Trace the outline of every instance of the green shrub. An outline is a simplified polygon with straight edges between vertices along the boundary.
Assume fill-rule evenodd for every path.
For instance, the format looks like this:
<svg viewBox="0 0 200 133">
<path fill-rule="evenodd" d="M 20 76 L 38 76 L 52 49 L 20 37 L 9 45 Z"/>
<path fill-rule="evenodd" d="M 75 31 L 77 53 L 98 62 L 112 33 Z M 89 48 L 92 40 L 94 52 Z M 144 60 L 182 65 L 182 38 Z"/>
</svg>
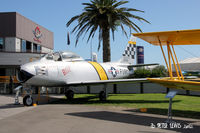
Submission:
<svg viewBox="0 0 200 133">
<path fill-rule="evenodd" d="M 160 65 L 162 66 L 158 66 L 153 69 L 152 68 L 151 77 L 166 77 L 167 75 L 167 71 L 164 66 Z"/>
<path fill-rule="evenodd" d="M 167 75 L 167 71 L 164 66 L 160 65 L 162 66 L 158 66 L 154 68 L 151 70 L 143 68 L 137 68 L 134 72 L 134 74 L 129 77 L 134 78 L 142 78 L 157 77 L 166 77 Z"/>
<path fill-rule="evenodd" d="M 152 76 L 151 75 L 151 71 L 143 68 L 138 68 L 138 69 L 134 71 L 133 78 L 144 78 Z"/>
</svg>

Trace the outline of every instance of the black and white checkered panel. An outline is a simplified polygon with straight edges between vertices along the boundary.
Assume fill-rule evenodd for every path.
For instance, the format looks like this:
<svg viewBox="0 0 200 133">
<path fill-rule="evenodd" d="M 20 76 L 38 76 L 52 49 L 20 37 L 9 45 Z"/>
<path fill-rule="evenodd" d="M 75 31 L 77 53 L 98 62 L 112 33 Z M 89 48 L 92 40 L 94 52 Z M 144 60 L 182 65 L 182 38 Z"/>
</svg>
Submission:
<svg viewBox="0 0 200 133">
<path fill-rule="evenodd" d="M 132 44 L 128 44 L 128 45 L 123 54 L 123 56 L 130 57 L 131 59 L 135 59 L 136 51 L 136 45 Z"/>
</svg>

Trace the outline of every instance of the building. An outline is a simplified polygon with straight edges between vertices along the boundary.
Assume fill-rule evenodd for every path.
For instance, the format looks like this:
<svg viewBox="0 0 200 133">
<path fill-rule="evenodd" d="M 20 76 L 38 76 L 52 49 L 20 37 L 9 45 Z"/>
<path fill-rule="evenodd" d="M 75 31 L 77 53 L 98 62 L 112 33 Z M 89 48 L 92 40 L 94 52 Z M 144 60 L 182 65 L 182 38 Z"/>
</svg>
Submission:
<svg viewBox="0 0 200 133">
<path fill-rule="evenodd" d="M 200 73 L 200 58 L 196 57 L 192 58 L 188 58 L 179 62 L 181 69 L 182 72 L 187 72 L 198 73 L 196 74 Z M 177 72 L 176 71 L 174 67 L 174 65 L 172 65 L 172 68 L 173 72 Z"/>
<path fill-rule="evenodd" d="M 194 57 L 196 58 L 188 58 L 184 60 L 180 61 L 180 63 L 179 63 L 181 67 L 182 71 L 198 72 L 200 72 L 200 58 Z"/>
<path fill-rule="evenodd" d="M 53 33 L 47 29 L 32 21 L 16 12 L 2 12 L 4 13 L 0 13 L 0 65 L 0 82 L 5 79 L 5 82 L 8 75 L 10 79 L 11 78 L 15 78 L 16 72 L 20 65 L 31 61 L 36 58 L 39 58 L 42 54 L 47 53 L 53 51 L 54 46 Z M 4 83 L 3 86 L 5 87 L 2 87 L 2 83 L 0 86 L 0 94 L 1 92 L 1 88 L 2 88 L 6 88 Z"/>
</svg>

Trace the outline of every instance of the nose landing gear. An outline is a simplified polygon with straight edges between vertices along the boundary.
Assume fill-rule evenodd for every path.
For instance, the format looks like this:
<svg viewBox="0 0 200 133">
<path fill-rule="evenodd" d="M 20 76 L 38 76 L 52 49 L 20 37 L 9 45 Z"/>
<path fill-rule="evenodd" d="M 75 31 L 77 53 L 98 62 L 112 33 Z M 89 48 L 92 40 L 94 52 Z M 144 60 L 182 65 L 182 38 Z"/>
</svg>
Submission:
<svg viewBox="0 0 200 133">
<path fill-rule="evenodd" d="M 33 104 L 33 97 L 32 99 L 31 95 L 26 95 L 23 99 L 23 104 L 26 106 L 32 106 Z"/>
</svg>

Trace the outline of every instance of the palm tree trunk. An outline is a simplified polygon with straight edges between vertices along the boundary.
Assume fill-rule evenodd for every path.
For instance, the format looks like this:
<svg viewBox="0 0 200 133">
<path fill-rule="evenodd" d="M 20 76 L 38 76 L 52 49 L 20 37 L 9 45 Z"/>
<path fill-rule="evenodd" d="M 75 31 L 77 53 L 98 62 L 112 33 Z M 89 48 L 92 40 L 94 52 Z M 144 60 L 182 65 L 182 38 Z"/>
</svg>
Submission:
<svg viewBox="0 0 200 133">
<path fill-rule="evenodd" d="M 110 31 L 108 27 L 109 26 L 105 26 L 105 28 L 104 26 L 102 31 L 103 43 L 103 62 L 110 62 L 111 58 L 110 49 Z"/>
</svg>

